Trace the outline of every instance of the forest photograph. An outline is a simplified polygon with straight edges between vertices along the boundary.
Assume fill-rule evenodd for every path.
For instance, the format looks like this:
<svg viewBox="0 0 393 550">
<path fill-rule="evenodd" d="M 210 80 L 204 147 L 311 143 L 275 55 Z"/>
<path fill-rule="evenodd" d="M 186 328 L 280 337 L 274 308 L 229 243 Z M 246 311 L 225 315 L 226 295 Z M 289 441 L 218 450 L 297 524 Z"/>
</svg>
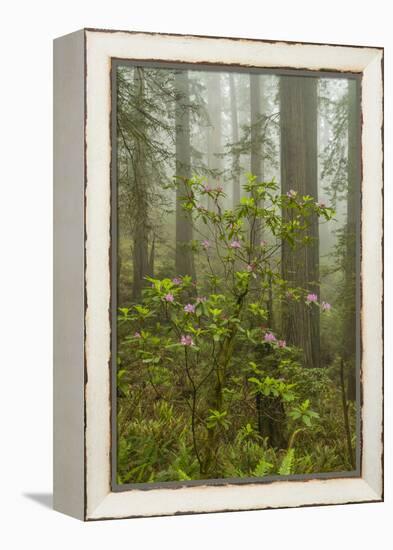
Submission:
<svg viewBox="0 0 393 550">
<path fill-rule="evenodd" d="M 112 268 L 116 291 L 112 301 L 116 326 L 114 343 L 116 481 L 117 485 L 208 480 L 266 480 L 281 476 L 345 475 L 357 471 L 359 439 L 359 384 L 360 322 L 359 318 L 360 136 L 359 82 L 353 75 L 262 71 L 223 67 L 118 62 L 112 67 L 114 178 L 116 246 Z"/>
</svg>

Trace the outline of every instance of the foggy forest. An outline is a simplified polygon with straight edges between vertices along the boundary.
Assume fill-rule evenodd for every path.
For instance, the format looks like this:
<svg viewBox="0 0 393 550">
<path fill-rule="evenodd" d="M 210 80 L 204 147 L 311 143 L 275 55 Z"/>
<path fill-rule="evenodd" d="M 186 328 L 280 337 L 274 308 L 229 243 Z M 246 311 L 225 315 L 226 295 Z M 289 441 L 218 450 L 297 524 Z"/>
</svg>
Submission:
<svg viewBox="0 0 393 550">
<path fill-rule="evenodd" d="M 359 92 L 356 78 L 320 74 L 279 74 L 223 68 L 135 65 L 123 63 L 115 66 L 115 117 L 117 229 L 116 369 L 117 479 L 118 484 L 241 478 L 260 479 L 272 476 L 345 472 L 356 470 L 357 426 L 358 271 L 359 179 Z"/>
</svg>

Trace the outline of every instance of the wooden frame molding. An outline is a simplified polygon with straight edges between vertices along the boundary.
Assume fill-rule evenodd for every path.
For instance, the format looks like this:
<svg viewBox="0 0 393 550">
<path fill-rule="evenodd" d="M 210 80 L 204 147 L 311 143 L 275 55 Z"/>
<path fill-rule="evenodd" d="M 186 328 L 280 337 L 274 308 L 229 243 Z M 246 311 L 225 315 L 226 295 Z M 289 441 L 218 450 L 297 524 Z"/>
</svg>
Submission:
<svg viewBox="0 0 393 550">
<path fill-rule="evenodd" d="M 149 516 L 379 501 L 383 499 L 383 336 L 382 313 L 383 287 L 382 269 L 383 211 L 383 54 L 382 48 L 277 42 L 228 38 L 218 38 L 85 29 L 55 40 L 54 103 L 55 269 L 54 448 L 54 507 L 60 511 L 84 520 Z M 361 73 L 362 144 L 361 279 L 361 323 L 362 339 L 361 362 L 362 397 L 361 410 L 361 473 L 359 477 L 277 481 L 261 483 L 185 486 L 177 488 L 133 489 L 117 492 L 111 490 L 111 327 L 110 321 L 111 171 L 111 65 L 113 59 L 125 59 L 221 65 L 258 68 Z"/>
</svg>

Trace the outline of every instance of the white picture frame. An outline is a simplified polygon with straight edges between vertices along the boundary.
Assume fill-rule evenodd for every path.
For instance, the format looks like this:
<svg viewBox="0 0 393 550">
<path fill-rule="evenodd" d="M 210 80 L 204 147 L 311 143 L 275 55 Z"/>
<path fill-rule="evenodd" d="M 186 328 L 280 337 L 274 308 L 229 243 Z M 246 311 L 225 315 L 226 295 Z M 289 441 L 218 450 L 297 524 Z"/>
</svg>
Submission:
<svg viewBox="0 0 393 550">
<path fill-rule="evenodd" d="M 381 501 L 383 496 L 383 255 L 383 48 L 296 43 L 214 37 L 188 36 L 85 29 L 54 40 L 54 147 L 55 231 L 54 430 L 54 509 L 83 520 L 136 517 Z M 361 74 L 362 149 L 361 270 L 361 461 L 359 477 L 330 477 L 307 480 L 300 479 L 213 485 L 202 483 L 196 486 L 141 488 L 113 491 L 111 487 L 111 277 L 110 265 L 111 241 L 111 62 L 120 59 L 160 61 L 287 70 L 344 72 Z"/>
</svg>

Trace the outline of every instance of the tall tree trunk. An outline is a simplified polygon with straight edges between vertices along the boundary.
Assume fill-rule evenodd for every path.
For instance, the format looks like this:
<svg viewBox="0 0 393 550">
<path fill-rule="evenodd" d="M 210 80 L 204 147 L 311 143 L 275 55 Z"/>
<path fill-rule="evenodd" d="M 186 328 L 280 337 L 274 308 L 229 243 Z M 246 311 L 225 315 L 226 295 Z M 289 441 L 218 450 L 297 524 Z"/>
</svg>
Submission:
<svg viewBox="0 0 393 550">
<path fill-rule="evenodd" d="M 303 195 L 311 195 L 316 201 L 318 196 L 317 149 L 317 80 L 310 77 L 285 76 L 280 78 L 280 118 L 281 140 L 281 182 L 283 194 L 292 189 Z M 283 333 L 290 344 L 300 347 L 304 355 L 304 364 L 308 367 L 320 367 L 320 326 L 319 309 L 312 304 L 308 307 L 301 301 L 297 302 L 293 301 L 283 310 Z M 311 219 L 308 234 L 311 238 L 311 244 L 294 250 L 285 241 L 282 246 L 282 268 L 283 278 L 289 281 L 290 286 L 306 288 L 319 296 L 319 242 L 318 219 L 316 215 Z"/>
<path fill-rule="evenodd" d="M 319 228 L 320 252 L 321 257 L 328 253 L 335 244 L 335 234 L 331 231 L 330 224 L 321 224 Z M 323 116 L 319 116 L 318 125 L 319 123 L 318 136 L 319 151 L 325 151 L 329 144 L 330 138 L 330 131 L 327 119 Z M 318 177 L 319 179 L 322 169 L 322 165 L 318 172 Z"/>
<path fill-rule="evenodd" d="M 188 71 L 176 71 L 175 78 L 176 94 L 177 96 L 175 114 L 176 132 L 176 174 L 177 178 L 176 197 L 176 255 L 175 259 L 176 269 L 176 274 L 182 276 L 187 275 L 191 276 L 194 281 L 196 277 L 194 259 L 191 245 L 193 237 L 193 225 L 191 216 L 183 209 L 182 205 L 187 189 L 185 181 L 191 178 L 191 153 L 190 130 L 190 103 L 189 80 Z"/>
<path fill-rule="evenodd" d="M 348 370 L 348 399 L 356 400 L 356 333 L 357 329 L 356 316 L 356 221 L 357 190 L 359 183 L 359 134 L 358 95 L 357 80 L 348 80 L 348 176 L 347 209 L 346 244 L 344 268 L 345 268 L 345 290 L 344 294 L 345 314 L 343 335 L 344 339 L 342 347 L 344 351 L 344 357 Z"/>
<path fill-rule="evenodd" d="M 151 246 L 150 245 L 149 261 L 149 274 L 152 278 L 154 276 L 154 272 L 155 252 L 155 236 L 153 232 Z"/>
<path fill-rule="evenodd" d="M 262 181 L 264 172 L 262 148 L 262 131 L 263 119 L 262 121 L 263 109 L 262 105 L 263 99 L 263 95 L 260 75 L 256 74 L 250 74 L 250 103 L 251 137 L 251 172 L 257 179 L 257 181 Z"/>
<path fill-rule="evenodd" d="M 133 173 L 134 185 L 134 193 L 135 217 L 133 235 L 133 282 L 132 297 L 135 301 L 139 299 L 144 285 L 145 278 L 149 273 L 148 244 L 149 226 L 149 218 L 148 185 L 146 173 L 146 164 L 145 143 L 144 139 L 137 139 L 135 142 L 135 148 L 134 159 L 129 161 L 129 173 Z M 135 68 L 134 77 L 134 81 L 136 93 L 135 123 L 140 130 L 141 134 L 145 135 L 144 121 L 142 113 L 144 108 L 145 95 L 144 68 Z"/>
<path fill-rule="evenodd" d="M 230 71 L 229 76 L 230 100 L 232 132 L 232 143 L 234 147 L 239 142 L 239 129 L 238 118 L 236 89 L 234 75 Z M 240 177 L 239 154 L 235 151 L 232 155 L 232 199 L 233 207 L 236 207 L 240 202 Z"/>
<path fill-rule="evenodd" d="M 261 77 L 257 74 L 250 74 L 250 113 L 251 135 L 251 155 L 250 164 L 251 172 L 256 178 L 258 182 L 263 181 L 264 175 L 263 142 L 262 128 L 263 122 L 262 118 L 263 114 L 262 108 L 263 94 L 261 87 Z M 253 237 L 254 244 L 261 240 L 261 230 L 260 223 L 257 222 Z"/>
<path fill-rule="evenodd" d="M 265 121 L 264 117 L 265 111 L 265 106 L 263 86 L 263 81 L 260 75 L 256 74 L 250 74 L 250 117 L 251 149 L 250 168 L 252 175 L 256 177 L 257 182 L 264 182 L 264 153 L 263 149 L 264 145 Z M 283 448 L 286 446 L 286 439 L 283 428 L 285 419 L 285 412 L 279 398 L 265 398 L 257 394 L 256 399 L 256 408 L 258 428 L 261 436 L 269 438 L 269 444 L 274 447 Z M 273 329 L 273 301 L 271 281 L 269 277 L 264 283 L 268 284 L 266 305 L 268 313 L 268 319 L 269 327 Z M 252 237 L 255 246 L 261 241 L 262 237 L 261 225 L 257 221 Z M 258 278 L 255 282 L 255 287 L 260 289 L 261 282 Z M 258 206 L 262 206 L 255 195 L 253 199 L 257 202 Z"/>
<path fill-rule="evenodd" d="M 222 168 L 221 158 L 216 155 L 221 153 L 221 125 L 221 111 L 222 107 L 221 102 L 221 77 L 219 73 L 212 72 L 207 74 L 208 104 L 208 109 L 210 124 L 208 135 L 208 167 L 213 173 L 213 175 L 209 176 L 209 183 L 215 186 L 218 182 L 220 172 Z"/>
</svg>

